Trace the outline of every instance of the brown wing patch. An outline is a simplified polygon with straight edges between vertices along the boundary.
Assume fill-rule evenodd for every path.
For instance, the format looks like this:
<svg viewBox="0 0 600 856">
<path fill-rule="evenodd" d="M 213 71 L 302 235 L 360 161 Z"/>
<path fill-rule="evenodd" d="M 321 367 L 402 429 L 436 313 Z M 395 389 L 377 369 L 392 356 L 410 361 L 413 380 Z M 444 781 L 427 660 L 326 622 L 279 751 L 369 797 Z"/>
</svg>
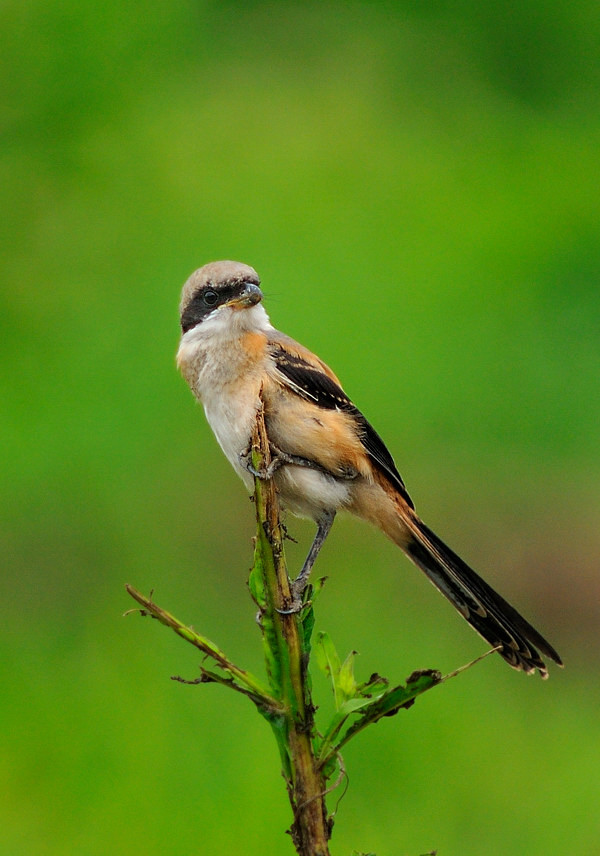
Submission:
<svg viewBox="0 0 600 856">
<path fill-rule="evenodd" d="M 307 349 L 287 337 L 278 335 L 269 339 L 268 348 L 273 361 L 275 379 L 302 398 L 313 403 L 319 410 L 318 419 L 324 419 L 328 411 L 332 411 L 335 415 L 327 420 L 331 426 L 343 423 L 349 427 L 374 465 L 393 485 L 410 507 L 414 507 L 392 457 L 379 435 L 345 393 L 331 370 Z M 341 441 L 332 434 L 328 444 L 335 450 L 336 444 Z M 339 413 L 343 413 L 346 418 L 341 421 Z M 323 445 L 322 435 L 319 446 Z M 365 468 L 360 466 L 359 472 Z"/>
</svg>

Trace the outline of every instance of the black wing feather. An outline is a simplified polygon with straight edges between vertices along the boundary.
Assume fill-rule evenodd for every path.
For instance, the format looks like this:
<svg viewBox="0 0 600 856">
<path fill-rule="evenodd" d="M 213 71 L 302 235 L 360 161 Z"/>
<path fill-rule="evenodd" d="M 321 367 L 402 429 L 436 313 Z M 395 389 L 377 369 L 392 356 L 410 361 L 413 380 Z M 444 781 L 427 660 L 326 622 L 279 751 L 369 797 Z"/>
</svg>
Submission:
<svg viewBox="0 0 600 856">
<path fill-rule="evenodd" d="M 324 409 L 337 409 L 351 414 L 355 419 L 359 437 L 369 457 L 376 467 L 392 481 L 410 507 L 415 507 L 407 491 L 401 476 L 389 451 L 379 435 L 338 384 L 326 374 L 313 366 L 300 356 L 289 352 L 278 345 L 273 345 L 271 351 L 277 370 L 287 379 L 290 390 Z"/>
</svg>

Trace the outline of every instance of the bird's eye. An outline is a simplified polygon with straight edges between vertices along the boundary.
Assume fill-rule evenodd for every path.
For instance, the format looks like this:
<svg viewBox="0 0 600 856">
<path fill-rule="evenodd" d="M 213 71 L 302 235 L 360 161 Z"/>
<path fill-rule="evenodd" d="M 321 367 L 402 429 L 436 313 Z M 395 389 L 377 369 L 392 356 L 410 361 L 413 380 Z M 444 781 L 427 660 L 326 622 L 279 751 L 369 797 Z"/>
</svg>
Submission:
<svg viewBox="0 0 600 856">
<path fill-rule="evenodd" d="M 203 299 L 206 305 L 210 306 L 214 306 L 218 300 L 218 296 L 216 292 L 212 290 L 208 290 L 204 292 Z"/>
</svg>

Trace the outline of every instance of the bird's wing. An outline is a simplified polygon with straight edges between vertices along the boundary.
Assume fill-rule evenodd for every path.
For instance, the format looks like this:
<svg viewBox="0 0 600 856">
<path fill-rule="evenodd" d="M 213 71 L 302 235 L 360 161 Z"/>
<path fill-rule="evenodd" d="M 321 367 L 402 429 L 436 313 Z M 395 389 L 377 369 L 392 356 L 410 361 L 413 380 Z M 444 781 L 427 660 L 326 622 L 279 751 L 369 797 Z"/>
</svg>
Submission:
<svg viewBox="0 0 600 856">
<path fill-rule="evenodd" d="M 339 381 L 330 368 L 317 357 L 301 345 L 283 334 L 278 333 L 269 339 L 268 350 L 273 361 L 277 380 L 297 395 L 312 403 L 317 407 L 326 410 L 339 410 L 352 417 L 358 438 L 372 463 L 396 488 L 410 507 L 415 508 L 389 451 L 379 435 L 342 389 Z"/>
</svg>

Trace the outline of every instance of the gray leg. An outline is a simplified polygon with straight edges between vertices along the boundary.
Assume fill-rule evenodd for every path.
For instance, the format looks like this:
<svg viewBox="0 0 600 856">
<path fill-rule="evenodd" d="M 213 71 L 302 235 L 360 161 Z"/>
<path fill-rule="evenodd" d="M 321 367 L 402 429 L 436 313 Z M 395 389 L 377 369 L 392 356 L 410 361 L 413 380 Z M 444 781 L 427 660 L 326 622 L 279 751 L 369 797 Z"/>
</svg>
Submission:
<svg viewBox="0 0 600 856">
<path fill-rule="evenodd" d="M 317 522 L 317 531 L 310 549 L 299 575 L 291 584 L 291 590 L 293 598 L 293 602 L 291 608 L 287 610 L 277 610 L 283 614 L 299 612 L 302 607 L 302 595 L 308 582 L 311 571 L 335 519 L 335 511 L 324 511 L 322 515 Z"/>
</svg>

